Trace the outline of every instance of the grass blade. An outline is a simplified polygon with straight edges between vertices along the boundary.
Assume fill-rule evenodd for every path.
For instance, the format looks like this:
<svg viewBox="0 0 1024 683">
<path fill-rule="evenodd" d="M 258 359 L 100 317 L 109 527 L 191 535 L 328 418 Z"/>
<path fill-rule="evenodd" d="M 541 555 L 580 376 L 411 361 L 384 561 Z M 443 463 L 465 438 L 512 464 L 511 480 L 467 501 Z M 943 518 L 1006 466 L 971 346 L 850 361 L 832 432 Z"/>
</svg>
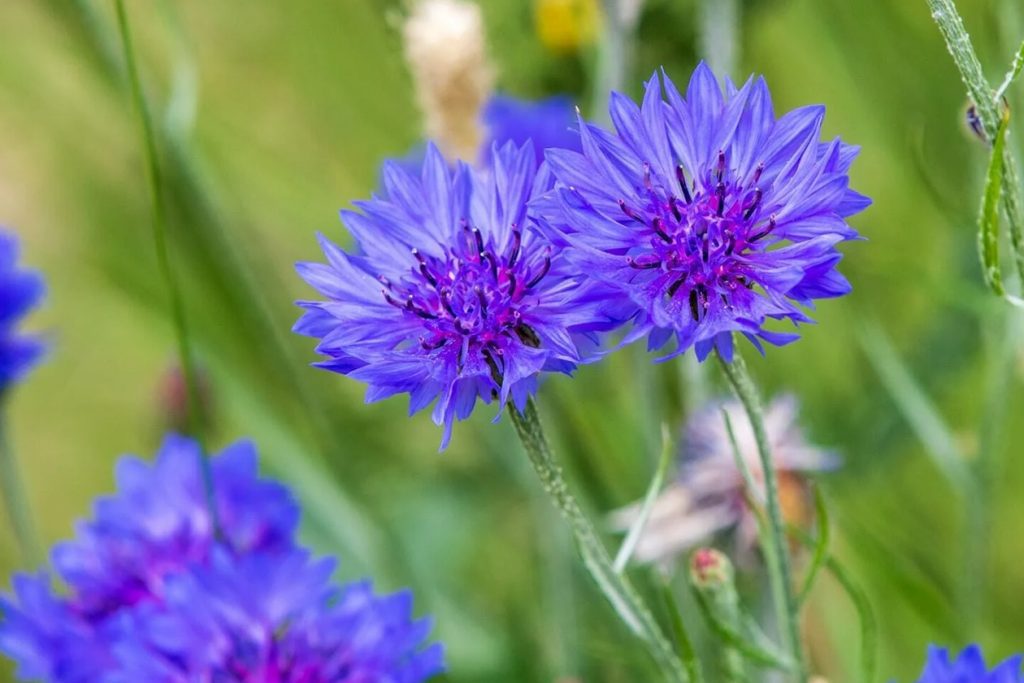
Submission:
<svg viewBox="0 0 1024 683">
<path fill-rule="evenodd" d="M 798 596 L 798 603 L 802 605 L 806 600 L 822 567 L 826 562 L 828 555 L 828 548 L 830 540 L 830 522 L 826 504 L 819 487 L 815 484 L 814 489 L 815 505 L 818 533 L 810 566 Z"/>
<path fill-rule="evenodd" d="M 888 337 L 876 323 L 870 322 L 861 329 L 860 342 L 869 360 L 896 406 L 936 465 L 959 493 L 970 489 L 970 475 L 963 456 L 957 447 L 952 433 L 939 412 L 898 355 Z"/>
<path fill-rule="evenodd" d="M 672 444 L 668 428 L 664 423 L 661 427 L 662 445 L 657 468 L 645 496 L 638 516 L 629 530 L 614 560 L 613 567 L 615 572 L 621 574 L 625 569 L 634 551 L 649 518 L 658 494 L 661 490 L 671 462 Z"/>
</svg>

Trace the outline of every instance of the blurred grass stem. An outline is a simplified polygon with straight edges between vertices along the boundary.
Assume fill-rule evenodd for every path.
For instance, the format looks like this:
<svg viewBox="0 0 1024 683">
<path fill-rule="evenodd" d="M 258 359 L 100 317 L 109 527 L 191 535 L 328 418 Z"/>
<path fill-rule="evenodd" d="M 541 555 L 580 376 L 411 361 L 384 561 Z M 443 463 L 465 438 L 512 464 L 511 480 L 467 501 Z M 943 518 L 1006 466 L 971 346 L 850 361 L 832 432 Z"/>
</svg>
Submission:
<svg viewBox="0 0 1024 683">
<path fill-rule="evenodd" d="M 514 426 L 545 492 L 550 498 L 569 525 L 586 568 L 627 627 L 642 640 L 662 671 L 667 681 L 689 683 L 691 679 L 674 649 L 638 593 L 626 577 L 616 572 L 610 557 L 594 528 L 571 491 L 555 458 L 543 430 L 535 404 L 531 398 L 522 413 L 510 404 L 509 411 Z"/>
<path fill-rule="evenodd" d="M 219 517 L 215 501 L 212 472 L 207 456 L 206 430 L 203 422 L 200 391 L 183 299 L 170 257 L 163 181 L 151 114 L 144 97 L 134 52 L 129 24 L 123 0 L 115 0 L 118 28 L 120 33 L 132 100 L 139 118 L 140 130 L 145 152 L 147 175 L 150 192 L 153 234 L 159 271 L 167 289 L 171 314 L 187 396 L 187 414 L 190 433 L 201 446 L 200 466 L 205 493 L 214 530 L 218 535 L 220 528 Z"/>
<path fill-rule="evenodd" d="M 700 53 L 714 72 L 720 77 L 735 77 L 739 53 L 739 24 L 740 12 L 738 0 L 701 0 L 698 5 L 700 33 L 699 39 Z"/>
<path fill-rule="evenodd" d="M 800 681 L 806 681 L 806 671 L 799 631 L 799 607 L 794 590 L 784 522 L 780 505 L 776 470 L 772 459 L 770 441 L 765 427 L 763 410 L 758 392 L 741 356 L 736 353 L 732 362 L 728 362 L 719 355 L 720 364 L 733 390 L 743 405 L 754 432 L 764 478 L 766 508 L 771 542 L 766 557 L 780 635 L 786 651 L 792 656 L 797 676 Z"/>
<path fill-rule="evenodd" d="M 33 521 L 29 505 L 15 455 L 8 436 L 6 413 L 5 398 L 0 397 L 0 486 L 2 490 L 5 508 L 13 531 L 17 540 L 25 567 L 35 567 L 42 559 L 38 536 Z"/>
</svg>

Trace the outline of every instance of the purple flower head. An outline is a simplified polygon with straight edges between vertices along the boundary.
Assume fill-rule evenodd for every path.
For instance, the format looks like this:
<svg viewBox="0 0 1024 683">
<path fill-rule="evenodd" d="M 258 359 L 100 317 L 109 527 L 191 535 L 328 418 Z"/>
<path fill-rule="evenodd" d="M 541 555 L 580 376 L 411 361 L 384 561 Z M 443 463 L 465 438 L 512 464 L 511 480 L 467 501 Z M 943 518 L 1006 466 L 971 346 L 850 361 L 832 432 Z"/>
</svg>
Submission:
<svg viewBox="0 0 1024 683">
<path fill-rule="evenodd" d="M 981 650 L 977 645 L 970 645 L 961 652 L 954 661 L 950 661 L 947 649 L 929 645 L 925 667 L 917 683 L 1024 683 L 1024 676 L 1021 672 L 1022 655 L 1012 656 L 989 671 L 986 666 Z"/>
<path fill-rule="evenodd" d="M 841 296 L 851 288 L 835 268 L 841 257 L 835 244 L 857 236 L 845 219 L 869 206 L 869 199 L 849 189 L 847 172 L 858 150 L 839 141 L 819 141 L 824 108 L 817 105 L 798 109 L 776 119 L 764 79 L 750 80 L 738 91 L 728 80 L 723 91 L 707 65 L 697 66 L 684 98 L 667 76 L 651 77 L 641 106 L 613 92 L 610 109 L 614 132 L 580 121 L 583 152 L 549 150 L 546 157 L 560 185 L 553 196 L 538 203 L 545 225 L 579 271 L 618 289 L 618 297 L 634 326 L 626 338 L 627 342 L 648 335 L 648 348 L 659 349 L 674 336 L 678 346 L 667 358 L 693 347 L 702 361 L 714 347 L 731 359 L 733 331 L 742 333 L 760 350 L 762 340 L 775 344 L 786 344 L 799 336 L 765 330 L 766 319 L 787 319 L 795 323 L 810 321 L 798 305 L 811 307 L 814 299 Z"/>
<path fill-rule="evenodd" d="M 539 165 L 543 160 L 545 150 L 551 148 L 563 148 L 582 152 L 575 105 L 568 96 L 556 96 L 537 101 L 521 100 L 503 95 L 493 95 L 486 104 L 483 113 L 484 122 L 488 135 L 488 141 L 483 151 L 511 142 L 518 146 L 524 145 L 527 141 L 532 141 Z M 483 157 L 486 166 L 489 155 L 485 153 Z"/>
<path fill-rule="evenodd" d="M 215 554 L 212 565 L 169 580 L 163 603 L 148 605 L 131 615 L 133 635 L 114 645 L 119 668 L 102 683 L 190 683 L 194 681 L 221 681 L 228 683 L 418 683 L 443 670 L 443 652 L 440 645 L 423 646 L 431 625 L 427 620 L 413 621 L 411 595 L 405 592 L 386 597 L 376 597 L 367 583 L 356 583 L 337 591 L 328 584 L 335 564 L 332 560 L 311 561 L 307 554 L 297 550 L 283 556 Z"/>
<path fill-rule="evenodd" d="M 92 682 L 111 664 L 109 644 L 125 613 L 138 605 L 161 601 L 169 578 L 208 563 L 215 542 L 199 467 L 200 450 L 193 441 L 172 435 L 166 439 L 152 465 L 130 456 L 121 459 L 117 466 L 118 494 L 97 501 L 94 519 L 79 524 L 76 540 L 58 544 L 52 554 L 54 568 L 67 587 L 67 595 L 55 596 L 46 575 L 17 577 L 14 595 L 3 600 L 4 621 L 0 624 L 0 649 L 17 661 L 24 676 L 62 683 Z M 299 512 L 289 492 L 281 485 L 257 478 L 255 449 L 250 442 L 238 442 L 214 458 L 211 465 L 224 545 L 233 553 L 282 552 L 291 548 Z"/>
<path fill-rule="evenodd" d="M 16 236 L 0 230 L 0 392 L 22 378 L 42 357 L 46 346 L 42 341 L 34 337 L 16 334 L 16 329 L 22 318 L 40 302 L 46 292 L 42 277 L 34 271 L 19 269 L 17 265 L 19 246 Z"/>
<path fill-rule="evenodd" d="M 537 167 L 531 144 L 518 148 L 511 144 L 493 150 L 488 170 L 475 171 L 461 162 L 451 169 L 434 146 L 430 146 L 418 178 L 392 162 L 383 167 L 385 196 L 355 203 L 359 211 L 342 211 L 342 220 L 356 240 L 357 252 L 348 253 L 321 237 L 328 263 L 299 263 L 298 273 L 326 299 L 299 303 L 306 311 L 293 330 L 320 339 L 317 351 L 329 358 L 316 365 L 368 383 L 367 401 L 375 401 L 401 393 L 410 394 L 410 412 L 416 412 L 436 400 L 432 420 L 443 427 L 442 449 L 448 444 L 454 420 L 469 417 L 478 398 L 488 404 L 494 397 L 522 408 L 536 386 L 541 371 L 571 372 L 582 359 L 573 333 L 601 326 L 595 297 L 579 286 L 579 277 L 536 228 L 525 207 L 532 197 L 552 187 L 546 167 Z"/>
</svg>

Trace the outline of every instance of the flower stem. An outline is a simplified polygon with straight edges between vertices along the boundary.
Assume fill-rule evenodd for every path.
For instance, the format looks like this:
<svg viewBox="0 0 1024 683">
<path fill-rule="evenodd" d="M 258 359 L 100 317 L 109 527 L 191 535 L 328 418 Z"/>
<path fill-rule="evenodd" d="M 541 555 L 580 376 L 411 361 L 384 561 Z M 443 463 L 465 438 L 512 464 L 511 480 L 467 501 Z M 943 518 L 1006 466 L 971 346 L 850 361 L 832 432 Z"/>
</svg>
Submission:
<svg viewBox="0 0 1024 683">
<path fill-rule="evenodd" d="M 212 525 L 218 536 L 220 532 L 219 516 L 215 502 L 212 473 L 208 457 L 200 403 L 201 399 L 183 299 L 171 262 L 167 235 L 166 206 L 163 181 L 150 110 L 143 94 L 132 42 L 131 34 L 123 0 L 115 0 L 117 20 L 132 99 L 139 118 L 140 128 L 144 146 L 151 203 L 153 232 L 159 271 L 166 285 L 177 344 L 179 359 L 186 388 L 189 431 L 201 447 L 200 468 Z"/>
<path fill-rule="evenodd" d="M 21 550 L 23 563 L 27 567 L 36 567 L 42 558 L 37 535 L 15 456 L 7 434 L 7 421 L 4 406 L 0 404 L 0 483 L 7 514 Z"/>
<path fill-rule="evenodd" d="M 773 596 L 776 607 L 780 635 L 787 651 L 792 655 L 798 679 L 805 682 L 807 676 L 799 630 L 799 607 L 794 590 L 784 522 L 780 508 L 776 470 L 772 459 L 770 442 L 765 428 L 763 412 L 758 392 L 741 356 L 735 354 L 732 363 L 718 356 L 725 374 L 733 390 L 741 402 L 751 423 L 757 444 L 766 490 L 766 505 L 771 546 L 765 554 Z"/>
<path fill-rule="evenodd" d="M 532 465 L 545 491 L 569 525 L 585 567 L 628 628 L 643 641 L 668 681 L 675 683 L 690 683 L 691 679 L 674 649 L 638 593 L 626 577 L 615 572 L 612 562 L 596 531 L 570 490 L 556 461 L 542 427 L 535 403 L 530 399 L 522 413 L 510 404 L 509 411 L 514 426 Z"/>
</svg>

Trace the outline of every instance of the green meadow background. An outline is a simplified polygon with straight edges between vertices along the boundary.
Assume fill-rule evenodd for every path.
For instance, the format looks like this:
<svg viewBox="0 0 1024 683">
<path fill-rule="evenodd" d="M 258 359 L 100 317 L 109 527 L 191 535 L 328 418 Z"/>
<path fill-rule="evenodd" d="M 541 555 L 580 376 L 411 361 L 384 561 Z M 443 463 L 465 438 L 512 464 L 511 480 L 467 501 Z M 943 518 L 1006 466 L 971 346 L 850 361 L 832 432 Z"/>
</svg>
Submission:
<svg viewBox="0 0 1024 683">
<path fill-rule="evenodd" d="M 319 259 L 316 231 L 348 244 L 336 211 L 373 190 L 381 160 L 403 154 L 420 140 L 420 120 L 402 55 L 399 0 L 293 0 L 285 2 L 131 0 L 128 9 L 161 139 L 171 207 L 172 258 L 183 282 L 199 360 L 206 370 L 217 445 L 248 436 L 259 444 L 264 472 L 291 484 L 304 506 L 303 536 L 316 550 L 341 556 L 341 578 L 373 576 L 382 591 L 412 586 L 418 612 L 435 616 L 435 635 L 446 643 L 451 682 L 656 681 L 643 652 L 629 637 L 575 562 L 568 536 L 536 485 L 507 420 L 494 425 L 486 408 L 457 427 L 451 449 L 438 455 L 439 432 L 425 414 L 409 419 L 402 398 L 366 407 L 357 382 L 309 368 L 314 343 L 288 332 L 297 315 L 293 300 L 311 295 L 291 267 L 296 260 Z M 765 73 L 779 112 L 816 101 L 828 105 L 825 133 L 863 146 L 851 183 L 875 202 L 852 222 L 867 240 L 848 244 L 843 269 L 855 291 L 841 301 L 823 302 L 799 343 L 760 356 L 744 351 L 765 393 L 796 392 L 812 439 L 843 454 L 843 468 L 820 479 L 832 512 L 834 551 L 868 591 L 880 626 L 879 680 L 913 681 L 930 641 L 955 647 L 980 641 L 990 658 L 1006 657 L 1024 644 L 1024 479 L 1021 324 L 984 290 L 975 249 L 976 220 L 987 149 L 965 131 L 965 92 L 923 0 L 761 0 L 742 3 L 740 76 Z M 25 261 L 46 273 L 51 296 L 29 324 L 52 338 L 51 357 L 10 398 L 10 429 L 45 543 L 69 537 L 95 496 L 113 490 L 113 463 L 121 453 L 152 455 L 168 422 L 161 393 L 174 362 L 174 337 L 155 260 L 140 138 L 124 84 L 111 3 L 97 0 L 7 0 L 0 4 L 0 221 L 23 237 Z M 637 346 L 568 378 L 550 378 L 540 392 L 541 410 L 583 498 L 595 516 L 642 496 L 655 467 L 657 424 L 680 425 L 694 399 L 679 361 L 655 367 Z M 525 98 L 567 91 L 589 112 L 596 47 L 559 55 L 540 44 L 526 0 L 481 0 L 500 89 Z M 697 7 L 688 0 L 649 0 L 639 26 L 627 90 L 633 94 L 657 66 L 684 84 L 698 57 Z M 817 585 L 804 622 L 814 667 L 834 683 L 855 679 L 859 626 L 846 595 L 826 576 Z M 1024 5 L 1014 0 L 963 0 L 959 4 L 992 81 L 1000 79 L 1024 33 Z M 968 459 L 987 453 L 983 488 L 967 494 L 953 487 L 930 455 L 949 447 Z M 21 570 L 13 536 L 0 524 L 0 572 Z M 930 396 L 946 424 L 906 419 L 919 397 Z M 675 577 L 688 627 L 702 629 L 680 572 Z M 1024 82 L 1011 89 L 1011 108 L 1024 112 Z M 747 577 L 748 604 L 758 603 L 759 578 Z M 981 516 L 972 528 L 965 511 L 971 500 Z M 649 588 L 654 575 L 637 568 L 636 579 Z"/>
</svg>

